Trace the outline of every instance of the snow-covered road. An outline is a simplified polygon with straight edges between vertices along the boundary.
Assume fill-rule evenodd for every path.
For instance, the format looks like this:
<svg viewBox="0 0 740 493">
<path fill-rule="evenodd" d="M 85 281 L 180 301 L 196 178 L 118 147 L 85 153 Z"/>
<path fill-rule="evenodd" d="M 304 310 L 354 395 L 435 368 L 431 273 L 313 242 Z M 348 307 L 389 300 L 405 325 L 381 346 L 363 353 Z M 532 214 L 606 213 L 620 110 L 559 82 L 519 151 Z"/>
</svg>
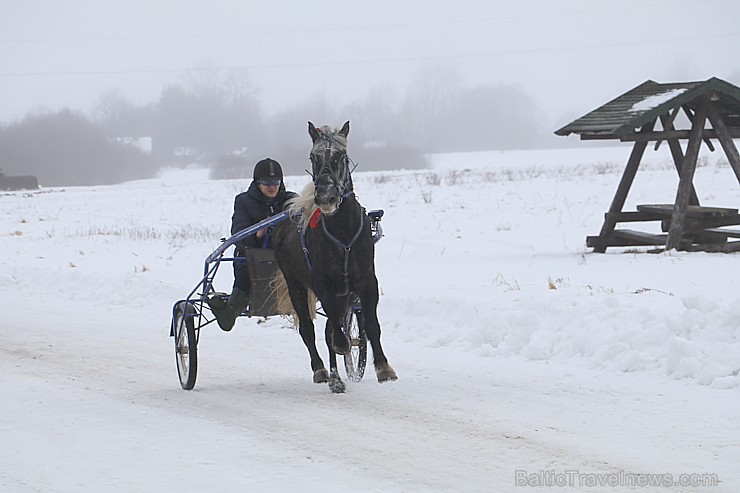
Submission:
<svg viewBox="0 0 740 493">
<path fill-rule="evenodd" d="M 574 487 L 559 487 L 556 491 L 583 491 L 576 482 L 589 480 L 589 475 L 730 472 L 735 464 L 727 449 L 728 431 L 737 430 L 735 395 L 681 382 L 666 381 L 657 392 L 654 380 L 639 374 L 604 380 L 599 372 L 550 363 L 534 364 L 522 359 L 472 358 L 455 350 L 424 348 L 385 335 L 400 381 L 377 385 L 372 371 L 344 395 L 331 395 L 325 387 L 311 384 L 306 353 L 296 333 L 279 320 L 258 325 L 244 318 L 229 335 L 215 329 L 203 335 L 200 346 L 201 366 L 197 388 L 189 393 L 179 388 L 167 332 L 146 325 L 152 314 L 112 310 L 103 316 L 92 306 L 76 302 L 46 310 L 31 302 L 16 308 L 32 310 L 43 326 L 31 325 L 21 316 L 4 320 L 20 329 L 4 333 L 0 360 L 4 398 L 2 418 L 3 452 L 1 483 L 7 491 L 318 491 L 338 488 L 347 491 L 516 491 L 516 474 L 527 473 L 528 481 L 559 479 L 546 474 L 574 474 Z M 605 486 L 587 491 L 622 491 Z M 706 491 L 732 491 L 721 486 Z M 684 491 L 670 488 L 644 491 Z"/>
</svg>

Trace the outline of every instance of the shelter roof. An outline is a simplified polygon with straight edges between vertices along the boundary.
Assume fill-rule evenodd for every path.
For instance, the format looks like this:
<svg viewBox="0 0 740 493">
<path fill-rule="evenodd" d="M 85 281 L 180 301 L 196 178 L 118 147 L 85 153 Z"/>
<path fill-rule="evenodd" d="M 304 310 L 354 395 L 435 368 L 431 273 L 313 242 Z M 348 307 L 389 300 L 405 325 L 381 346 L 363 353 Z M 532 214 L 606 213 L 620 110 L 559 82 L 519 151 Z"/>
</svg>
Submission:
<svg viewBox="0 0 740 493">
<path fill-rule="evenodd" d="M 696 101 L 704 96 L 710 97 L 728 128 L 740 128 L 740 88 L 723 80 L 714 77 L 705 81 L 691 82 L 659 83 L 649 80 L 556 131 L 555 134 L 565 136 L 573 133 L 583 136 L 610 138 L 621 137 L 633 133 L 645 124 L 682 106 L 694 109 Z"/>
</svg>

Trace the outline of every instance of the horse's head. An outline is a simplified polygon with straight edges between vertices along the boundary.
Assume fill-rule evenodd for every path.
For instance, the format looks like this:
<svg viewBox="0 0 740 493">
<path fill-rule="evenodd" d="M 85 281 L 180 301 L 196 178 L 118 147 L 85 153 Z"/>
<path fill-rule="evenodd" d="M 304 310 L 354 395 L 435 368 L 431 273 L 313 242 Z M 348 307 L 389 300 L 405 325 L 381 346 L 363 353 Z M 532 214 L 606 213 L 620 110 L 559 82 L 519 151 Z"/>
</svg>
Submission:
<svg viewBox="0 0 740 493">
<path fill-rule="evenodd" d="M 347 136 L 349 132 L 349 121 L 347 121 L 339 131 L 328 126 L 317 128 L 312 123 L 308 121 L 309 134 L 314 142 L 310 155 L 310 159 L 312 163 L 312 172 L 315 189 L 314 196 L 315 203 L 324 215 L 330 215 L 336 212 L 344 198 L 352 192 L 352 184 L 347 153 Z"/>
</svg>

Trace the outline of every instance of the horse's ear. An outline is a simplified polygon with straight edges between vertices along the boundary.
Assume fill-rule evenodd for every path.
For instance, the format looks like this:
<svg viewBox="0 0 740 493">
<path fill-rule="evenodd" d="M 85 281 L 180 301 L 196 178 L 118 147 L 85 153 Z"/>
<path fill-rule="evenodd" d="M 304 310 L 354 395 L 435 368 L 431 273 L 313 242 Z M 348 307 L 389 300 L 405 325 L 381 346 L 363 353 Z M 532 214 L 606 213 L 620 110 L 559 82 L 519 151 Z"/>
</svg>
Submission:
<svg viewBox="0 0 740 493">
<path fill-rule="evenodd" d="M 350 128 L 349 121 L 348 122 L 347 120 L 338 133 L 344 137 L 347 138 L 349 131 Z"/>
<path fill-rule="evenodd" d="M 320 133 L 316 128 L 313 123 L 309 121 L 308 124 L 308 128 L 309 134 L 312 138 L 312 142 L 315 143 L 318 139 L 320 137 Z"/>
</svg>

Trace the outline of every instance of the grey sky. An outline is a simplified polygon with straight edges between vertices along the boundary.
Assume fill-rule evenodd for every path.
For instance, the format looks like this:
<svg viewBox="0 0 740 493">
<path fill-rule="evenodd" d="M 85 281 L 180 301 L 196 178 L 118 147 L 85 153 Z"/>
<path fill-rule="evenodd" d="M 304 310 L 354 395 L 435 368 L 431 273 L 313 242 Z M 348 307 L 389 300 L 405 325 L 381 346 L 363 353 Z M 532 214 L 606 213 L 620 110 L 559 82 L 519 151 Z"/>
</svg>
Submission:
<svg viewBox="0 0 740 493">
<path fill-rule="evenodd" d="M 106 1 L 102 0 L 0 0 L 0 120 L 16 119 L 37 108 L 57 109 L 63 105 L 88 112 L 102 91 L 117 89 L 137 104 L 155 101 L 166 83 L 181 81 L 183 71 L 201 64 L 247 71 L 268 114 L 322 93 L 339 104 L 362 99 L 372 87 L 382 86 L 402 93 L 410 86 L 413 72 L 427 60 L 442 60 L 459 68 L 462 86 L 501 82 L 521 84 L 536 100 L 556 127 L 650 78 L 662 83 L 677 80 L 701 80 L 715 76 L 740 84 L 740 25 L 740 3 L 735 0 L 621 0 L 617 2 L 586 0 L 521 0 L 514 2 L 479 1 L 397 0 L 353 1 L 149 0 Z"/>
</svg>

